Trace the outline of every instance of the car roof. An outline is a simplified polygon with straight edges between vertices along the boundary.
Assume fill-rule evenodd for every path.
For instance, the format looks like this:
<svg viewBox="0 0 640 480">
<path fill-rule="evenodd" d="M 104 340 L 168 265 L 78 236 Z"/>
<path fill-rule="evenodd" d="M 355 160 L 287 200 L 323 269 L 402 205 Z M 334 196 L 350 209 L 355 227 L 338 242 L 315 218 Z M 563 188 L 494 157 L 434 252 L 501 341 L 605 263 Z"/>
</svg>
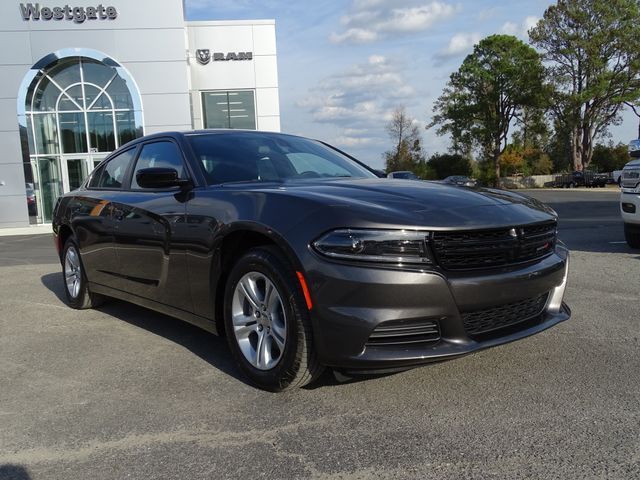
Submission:
<svg viewBox="0 0 640 480">
<path fill-rule="evenodd" d="M 159 132 L 142 136 L 133 140 L 122 146 L 118 150 L 131 147 L 140 143 L 159 138 L 165 138 L 169 137 L 173 138 L 206 135 L 243 134 L 247 134 L 252 136 L 275 135 L 284 137 L 303 138 L 307 138 L 301 136 L 277 132 L 252 130 L 238 129 L 199 129 L 197 130 L 171 131 Z"/>
</svg>

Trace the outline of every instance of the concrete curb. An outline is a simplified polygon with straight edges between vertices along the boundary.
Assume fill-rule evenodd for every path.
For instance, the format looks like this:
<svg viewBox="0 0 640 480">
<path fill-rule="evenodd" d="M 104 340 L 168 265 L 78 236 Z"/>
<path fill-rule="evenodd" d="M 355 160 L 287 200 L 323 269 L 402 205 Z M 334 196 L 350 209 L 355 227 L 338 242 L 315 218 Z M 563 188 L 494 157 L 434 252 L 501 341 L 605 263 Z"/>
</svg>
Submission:
<svg viewBox="0 0 640 480">
<path fill-rule="evenodd" d="M 567 189 L 559 188 L 541 188 L 519 189 L 513 189 L 509 191 L 516 191 L 514 192 L 523 191 L 538 191 L 561 192 L 583 192 L 606 193 L 620 193 L 620 188 L 590 188 L 580 187 L 578 188 Z"/>
<path fill-rule="evenodd" d="M 35 225 L 26 227 L 4 228 L 0 228 L 0 236 L 10 236 L 29 235 L 52 234 L 52 228 L 51 224 L 43 224 L 41 225 Z"/>
</svg>

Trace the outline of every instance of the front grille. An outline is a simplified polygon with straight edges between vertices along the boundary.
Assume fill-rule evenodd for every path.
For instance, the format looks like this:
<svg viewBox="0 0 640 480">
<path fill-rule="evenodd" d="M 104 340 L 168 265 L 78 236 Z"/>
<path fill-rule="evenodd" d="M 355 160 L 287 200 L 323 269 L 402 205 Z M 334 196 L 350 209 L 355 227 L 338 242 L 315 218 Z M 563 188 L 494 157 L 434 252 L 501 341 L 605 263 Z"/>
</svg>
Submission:
<svg viewBox="0 0 640 480">
<path fill-rule="evenodd" d="M 436 260 L 443 269 L 450 270 L 462 270 L 499 267 L 531 261 L 539 260 L 552 252 L 556 241 L 556 221 L 546 223 L 506 228 L 468 231 L 453 231 L 433 232 L 432 237 L 432 244 Z"/>
<path fill-rule="evenodd" d="M 463 313 L 462 317 L 466 333 L 472 336 L 483 334 L 507 327 L 536 318 L 543 312 L 548 296 L 548 292 L 537 297 L 486 309 L 470 312 Z"/>
<path fill-rule="evenodd" d="M 373 346 L 398 346 L 404 344 L 409 344 L 431 342 L 436 342 L 440 340 L 440 335 L 439 322 L 436 320 L 393 320 L 379 324 L 370 335 L 366 345 Z"/>
<path fill-rule="evenodd" d="M 638 184 L 640 180 L 640 168 L 636 169 L 627 169 L 622 172 L 621 179 L 621 184 L 620 184 L 622 188 L 634 189 Z"/>
</svg>

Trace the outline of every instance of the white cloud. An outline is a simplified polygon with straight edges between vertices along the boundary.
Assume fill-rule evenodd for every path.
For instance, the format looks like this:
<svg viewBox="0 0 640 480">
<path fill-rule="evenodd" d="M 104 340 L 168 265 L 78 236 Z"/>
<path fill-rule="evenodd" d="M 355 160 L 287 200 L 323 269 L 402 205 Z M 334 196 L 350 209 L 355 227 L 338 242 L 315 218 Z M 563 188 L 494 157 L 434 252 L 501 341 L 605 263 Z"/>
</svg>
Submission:
<svg viewBox="0 0 640 480">
<path fill-rule="evenodd" d="M 343 147 L 351 147 L 364 146 L 368 145 L 372 143 L 373 139 L 369 137 L 360 137 L 344 135 L 340 135 L 334 139 L 336 146 Z"/>
<path fill-rule="evenodd" d="M 415 103 L 416 92 L 405 80 L 402 74 L 402 65 L 398 65 L 381 55 L 371 55 L 366 62 L 359 64 L 344 72 L 329 76 L 319 81 L 315 87 L 309 90 L 307 97 L 296 103 L 310 113 L 313 121 L 333 128 L 339 133 L 330 141 L 344 147 L 360 147 L 385 144 L 387 136 L 383 128 L 391 117 L 393 110 L 403 104 Z"/>
<path fill-rule="evenodd" d="M 456 33 L 449 41 L 448 46 L 437 56 L 442 57 L 451 57 L 456 56 L 470 52 L 477 43 L 482 39 L 482 35 L 479 33 Z"/>
<path fill-rule="evenodd" d="M 523 27 L 526 32 L 530 30 L 535 27 L 540 19 L 538 17 L 532 16 L 527 16 L 523 23 Z"/>
<path fill-rule="evenodd" d="M 501 31 L 503 34 L 512 35 L 517 35 L 519 31 L 519 29 L 518 25 L 513 22 L 509 21 L 502 25 Z"/>
<path fill-rule="evenodd" d="M 340 34 L 333 32 L 330 34 L 329 39 L 332 43 L 369 43 L 374 41 L 378 38 L 378 34 L 372 31 L 358 28 L 351 28 Z"/>
<path fill-rule="evenodd" d="M 345 29 L 342 33 L 331 32 L 329 38 L 332 43 L 369 43 L 386 37 L 423 31 L 429 29 L 434 23 L 449 18 L 459 11 L 460 7 L 438 0 L 427 3 L 416 4 L 410 0 L 394 0 L 390 1 L 374 0 L 355 0 L 352 5 L 351 12 L 341 18 L 341 22 Z"/>
<path fill-rule="evenodd" d="M 503 24 L 500 32 L 504 34 L 517 36 L 523 39 L 528 39 L 528 32 L 531 28 L 535 27 L 539 20 L 539 18 L 534 16 L 528 16 L 519 24 L 509 21 Z"/>
</svg>

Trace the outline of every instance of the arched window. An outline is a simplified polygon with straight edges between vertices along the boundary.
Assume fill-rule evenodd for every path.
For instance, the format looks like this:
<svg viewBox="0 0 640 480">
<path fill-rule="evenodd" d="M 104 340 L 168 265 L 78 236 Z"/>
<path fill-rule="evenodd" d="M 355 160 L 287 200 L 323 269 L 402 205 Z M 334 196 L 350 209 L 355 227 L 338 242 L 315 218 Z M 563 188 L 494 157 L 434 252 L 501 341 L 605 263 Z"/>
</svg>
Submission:
<svg viewBox="0 0 640 480">
<path fill-rule="evenodd" d="M 36 151 L 30 151 L 31 155 L 69 154 L 84 153 L 111 152 L 121 145 L 139 136 L 141 126 L 136 121 L 136 111 L 131 93 L 126 81 L 114 67 L 93 59 L 81 57 L 67 57 L 60 60 L 45 70 L 35 79 L 27 95 L 25 113 L 27 117 L 31 143 Z"/>
<path fill-rule="evenodd" d="M 36 203 L 30 211 L 32 222 L 49 222 L 56 198 L 63 192 L 77 188 L 96 164 L 110 152 L 127 142 L 143 135 L 142 105 L 137 87 L 127 71 L 115 61 L 97 51 L 85 49 L 66 49 L 46 56 L 34 65 L 23 80 L 18 100 L 18 119 L 22 141 L 27 189 L 32 188 L 35 194 Z"/>
</svg>

